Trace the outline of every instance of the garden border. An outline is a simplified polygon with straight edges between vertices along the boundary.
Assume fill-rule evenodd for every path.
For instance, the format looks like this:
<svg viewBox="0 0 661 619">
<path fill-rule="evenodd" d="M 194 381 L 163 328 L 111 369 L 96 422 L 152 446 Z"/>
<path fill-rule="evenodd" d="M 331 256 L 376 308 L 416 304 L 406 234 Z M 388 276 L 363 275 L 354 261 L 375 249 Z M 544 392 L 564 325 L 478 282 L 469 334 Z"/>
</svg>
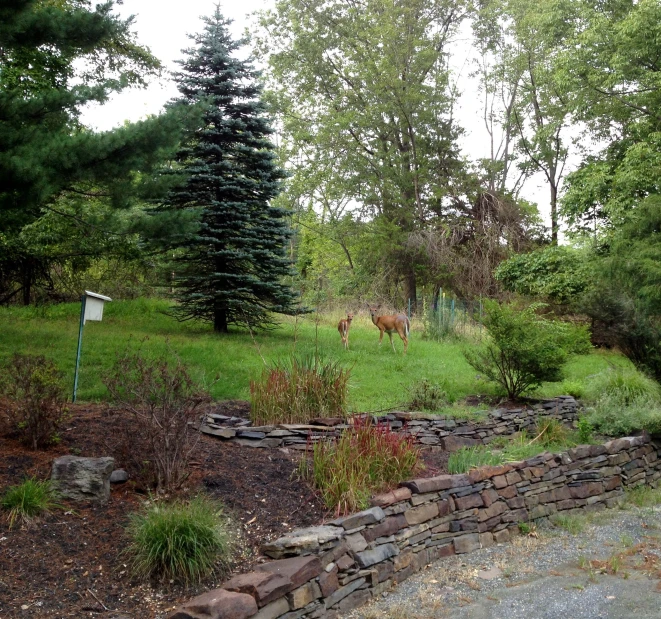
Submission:
<svg viewBox="0 0 661 619">
<path fill-rule="evenodd" d="M 559 396 L 552 399 L 544 400 L 527 407 L 510 409 L 500 408 L 489 411 L 486 420 L 478 422 L 439 415 L 417 412 L 395 412 L 372 419 L 376 422 L 387 423 L 391 430 L 404 432 L 415 437 L 415 443 L 422 446 L 439 446 L 446 451 L 455 451 L 462 447 L 488 443 L 498 435 L 510 435 L 535 425 L 541 415 L 556 419 L 568 425 L 574 424 L 578 416 L 579 405 L 572 396 Z M 247 447 L 305 449 L 310 442 L 335 439 L 352 426 L 341 419 L 316 418 L 308 424 L 277 424 L 266 426 L 252 426 L 248 420 L 211 413 L 202 416 L 199 430 L 203 433 Z"/>
<path fill-rule="evenodd" d="M 279 539 L 264 545 L 263 552 L 274 560 L 256 566 L 253 572 L 236 576 L 217 589 L 196 597 L 169 615 L 167 619 L 199 619 L 204 616 L 219 619 L 334 619 L 340 614 L 365 603 L 442 557 L 469 552 L 498 543 L 506 542 L 519 533 L 519 524 L 555 514 L 595 511 L 618 505 L 626 490 L 642 485 L 656 486 L 661 475 L 660 445 L 644 435 L 613 440 L 601 445 L 580 446 L 558 454 L 545 453 L 524 461 L 475 469 L 466 474 L 440 476 L 404 482 L 397 490 L 373 498 L 371 508 L 317 527 L 296 530 Z"/>
</svg>

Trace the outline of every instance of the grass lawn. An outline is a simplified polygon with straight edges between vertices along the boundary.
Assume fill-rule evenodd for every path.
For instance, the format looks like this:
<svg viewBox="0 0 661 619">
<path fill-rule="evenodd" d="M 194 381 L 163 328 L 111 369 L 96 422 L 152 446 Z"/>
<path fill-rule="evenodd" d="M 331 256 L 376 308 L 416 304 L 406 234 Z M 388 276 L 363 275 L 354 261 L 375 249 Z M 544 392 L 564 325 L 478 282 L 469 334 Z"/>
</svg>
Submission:
<svg viewBox="0 0 661 619">
<path fill-rule="evenodd" d="M 453 400 L 475 393 L 495 394 L 494 387 L 479 379 L 463 357 L 462 350 L 467 346 L 478 346 L 479 342 L 467 341 L 439 343 L 422 339 L 422 328 L 414 322 L 407 357 L 402 355 L 403 345 L 396 333 L 394 339 L 397 352 L 393 353 L 385 336 L 383 345 L 378 348 L 378 331 L 364 315 L 357 316 L 350 330 L 350 351 L 344 351 L 336 327 L 339 315 L 322 316 L 317 323 L 313 315 L 297 320 L 285 318 L 278 329 L 264 333 L 256 333 L 254 342 L 249 334 L 238 330 L 225 336 L 215 335 L 208 324 L 192 322 L 179 323 L 167 314 L 168 303 L 162 300 L 141 299 L 133 301 L 119 301 L 106 304 L 103 322 L 89 322 L 85 325 L 78 393 L 79 400 L 104 400 L 108 395 L 101 379 L 119 351 L 140 346 L 156 351 L 173 350 L 190 367 L 194 376 L 208 384 L 215 399 L 249 399 L 249 381 L 258 376 L 264 366 L 262 356 L 267 362 L 293 353 L 318 352 L 327 358 L 342 359 L 351 368 L 350 408 L 354 411 L 378 411 L 402 406 L 407 401 L 410 388 L 424 378 L 441 385 Z M 72 384 L 79 322 L 80 304 L 63 304 L 54 306 L 0 308 L 0 362 L 6 361 L 14 352 L 42 354 L 54 360 Z M 567 379 L 578 382 L 612 364 L 628 363 L 622 356 L 600 351 L 572 359 L 567 368 Z M 537 395 L 548 397 L 563 393 L 561 383 L 542 385 Z"/>
</svg>

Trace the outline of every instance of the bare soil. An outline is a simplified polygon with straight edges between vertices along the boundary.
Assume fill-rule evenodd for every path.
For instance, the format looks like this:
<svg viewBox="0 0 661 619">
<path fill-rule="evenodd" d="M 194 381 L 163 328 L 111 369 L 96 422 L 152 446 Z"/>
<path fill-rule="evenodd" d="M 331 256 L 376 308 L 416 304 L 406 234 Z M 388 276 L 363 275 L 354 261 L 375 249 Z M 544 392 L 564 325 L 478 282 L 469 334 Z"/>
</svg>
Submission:
<svg viewBox="0 0 661 619">
<path fill-rule="evenodd" d="M 124 530 L 130 513 L 137 511 L 151 498 L 140 485 L 130 482 L 112 487 L 110 502 L 104 506 L 64 503 L 64 509 L 55 511 L 29 526 L 9 528 L 6 520 L 0 514 L 0 619 L 29 618 L 101 617 L 105 619 L 160 618 L 182 601 L 201 591 L 218 586 L 228 575 L 220 574 L 193 588 L 184 589 L 169 583 L 142 583 L 132 579 L 121 556 L 127 542 Z M 202 435 L 194 453 L 193 472 L 181 494 L 188 495 L 204 491 L 223 502 L 235 528 L 236 550 L 230 572 L 241 573 L 260 560 L 259 547 L 265 539 L 273 539 L 295 528 L 319 524 L 331 517 L 310 486 L 295 476 L 301 452 L 283 449 L 254 449 L 235 445 Z M 71 417 L 62 432 L 60 443 L 47 451 L 29 451 L 12 436 L 0 436 L 0 492 L 27 477 L 48 478 L 53 458 L 67 454 L 95 457 L 110 455 L 107 446 L 109 436 L 115 429 L 104 405 L 71 406 Z M 447 453 L 426 450 L 422 455 L 427 467 L 422 476 L 435 475 L 446 471 Z M 213 405 L 217 413 L 247 417 L 247 402 L 227 402 Z"/>
</svg>

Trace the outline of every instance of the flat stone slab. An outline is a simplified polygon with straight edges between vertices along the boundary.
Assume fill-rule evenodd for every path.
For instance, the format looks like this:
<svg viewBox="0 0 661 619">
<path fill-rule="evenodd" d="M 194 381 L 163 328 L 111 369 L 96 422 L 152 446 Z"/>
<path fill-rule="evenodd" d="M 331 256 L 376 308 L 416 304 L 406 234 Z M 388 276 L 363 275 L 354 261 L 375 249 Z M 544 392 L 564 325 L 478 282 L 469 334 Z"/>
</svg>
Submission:
<svg viewBox="0 0 661 619">
<path fill-rule="evenodd" d="M 265 543 L 262 547 L 262 552 L 272 558 L 278 559 L 290 556 L 308 555 L 317 552 L 321 545 L 341 538 L 344 532 L 344 528 L 332 526 L 318 526 L 296 530 L 274 541 Z"/>
<path fill-rule="evenodd" d="M 221 589 L 214 589 L 194 598 L 170 614 L 166 619 L 247 619 L 257 613 L 258 609 L 257 604 L 252 596 L 246 594 L 228 591 Z"/>
<path fill-rule="evenodd" d="M 255 571 L 262 572 L 266 572 L 286 578 L 290 584 L 290 591 L 304 584 L 322 573 L 323 567 L 319 558 L 315 556 L 306 556 L 302 557 L 294 557 L 271 562 L 260 565 L 255 568 Z"/>
</svg>

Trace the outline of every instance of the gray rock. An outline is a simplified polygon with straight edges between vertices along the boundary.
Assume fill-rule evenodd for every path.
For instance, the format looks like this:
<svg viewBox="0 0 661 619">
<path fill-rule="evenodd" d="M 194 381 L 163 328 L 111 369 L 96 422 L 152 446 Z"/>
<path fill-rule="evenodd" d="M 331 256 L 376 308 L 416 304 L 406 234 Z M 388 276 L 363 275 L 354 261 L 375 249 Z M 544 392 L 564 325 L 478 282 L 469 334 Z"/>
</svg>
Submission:
<svg viewBox="0 0 661 619">
<path fill-rule="evenodd" d="M 266 543 L 262 546 L 262 550 L 266 555 L 275 559 L 294 556 L 307 555 L 317 552 L 322 545 L 335 540 L 340 539 L 344 532 L 342 528 L 330 526 L 318 526 L 296 530 L 274 541 Z"/>
<path fill-rule="evenodd" d="M 109 479 L 110 483 L 123 483 L 129 480 L 129 474 L 125 470 L 121 469 L 115 469 L 111 474 Z"/>
<path fill-rule="evenodd" d="M 114 458 L 109 457 L 95 458 L 87 458 L 68 455 L 54 459 L 51 477 L 54 486 L 62 497 L 75 500 L 88 501 L 99 503 L 106 503 L 110 495 L 110 476 L 114 468 Z"/>
<path fill-rule="evenodd" d="M 372 565 L 374 565 L 399 554 L 399 548 L 394 544 L 388 543 L 378 546 L 371 550 L 367 550 L 362 552 L 356 553 L 356 560 L 361 568 L 366 568 Z"/>
</svg>

